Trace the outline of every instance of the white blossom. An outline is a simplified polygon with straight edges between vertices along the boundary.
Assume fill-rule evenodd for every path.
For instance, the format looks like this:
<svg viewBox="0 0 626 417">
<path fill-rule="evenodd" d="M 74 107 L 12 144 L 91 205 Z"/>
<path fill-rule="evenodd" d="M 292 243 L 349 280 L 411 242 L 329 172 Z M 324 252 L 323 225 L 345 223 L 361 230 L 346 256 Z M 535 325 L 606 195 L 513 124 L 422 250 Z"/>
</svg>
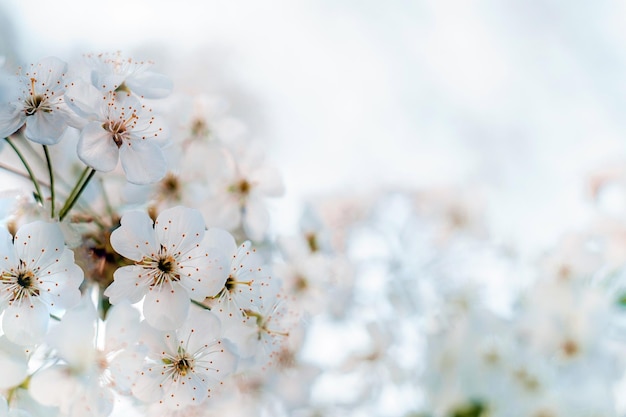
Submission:
<svg viewBox="0 0 626 417">
<path fill-rule="evenodd" d="M 236 367 L 237 358 L 229 342 L 220 338 L 220 321 L 214 314 L 205 310 L 192 310 L 181 328 L 175 331 L 167 332 L 158 331 L 146 326 L 142 335 L 142 340 L 149 349 L 145 365 L 132 389 L 133 394 L 141 400 L 150 403 L 157 402 L 170 409 L 182 408 L 191 405 L 199 404 L 211 397 L 213 392 Z"/>
<path fill-rule="evenodd" d="M 0 307 L 4 312 L 2 324 L 4 332 L 12 342 L 24 345 L 39 343 L 47 332 L 50 313 L 72 307 L 77 304 L 80 298 L 79 287 L 83 280 L 83 272 L 74 262 L 74 253 L 65 246 L 63 235 L 57 223 L 49 223 L 38 221 L 21 226 L 13 238 L 7 230 L 0 229 L 0 273 Z"/>
<path fill-rule="evenodd" d="M 67 64 L 56 57 L 48 57 L 29 67 L 18 79 L 22 89 L 15 98 L 8 103 L 0 104 L 0 139 L 9 136 L 26 124 L 25 136 L 34 142 L 46 145 L 51 145 L 59 142 L 68 125 L 68 115 L 63 96 L 66 85 L 64 78 L 67 70 Z"/>
<path fill-rule="evenodd" d="M 119 268 L 114 275 L 114 282 L 104 291 L 113 305 L 125 299 L 134 304 L 143 299 L 143 312 L 148 323 L 158 329 L 165 330 L 179 327 L 187 316 L 191 299 L 200 303 L 207 297 L 215 295 L 223 285 L 220 271 L 223 267 L 224 260 L 210 251 L 210 245 L 203 241 L 205 236 L 205 228 L 201 214 L 196 210 L 180 206 L 162 211 L 154 223 L 146 213 L 137 211 L 128 212 L 122 217 L 121 226 L 111 234 L 111 244 L 116 251 L 123 256 L 134 261 L 134 265 Z"/>
</svg>

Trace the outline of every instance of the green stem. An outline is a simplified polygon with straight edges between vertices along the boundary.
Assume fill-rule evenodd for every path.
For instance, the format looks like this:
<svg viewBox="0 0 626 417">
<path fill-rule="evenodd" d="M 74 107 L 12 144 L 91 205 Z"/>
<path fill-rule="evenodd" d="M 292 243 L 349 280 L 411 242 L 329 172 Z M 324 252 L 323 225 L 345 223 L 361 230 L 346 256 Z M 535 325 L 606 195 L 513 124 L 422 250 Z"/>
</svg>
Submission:
<svg viewBox="0 0 626 417">
<path fill-rule="evenodd" d="M 23 155 L 10 138 L 6 136 L 5 140 L 12 148 L 16 153 L 19 158 L 23 164 L 28 173 L 30 178 L 34 185 L 35 189 L 34 198 L 41 204 L 43 204 L 43 199 L 39 184 L 35 177 L 33 172 L 30 167 Z"/>
<path fill-rule="evenodd" d="M 74 198 L 81 184 L 83 183 L 89 172 L 89 167 L 85 167 L 85 168 L 82 172 L 78 180 L 71 191 L 67 198 L 66 202 Z"/>
<path fill-rule="evenodd" d="M 62 221 L 76 203 L 80 197 L 80 196 L 88 184 L 95 174 L 96 170 L 90 167 L 86 167 L 75 186 L 71 193 L 66 202 L 59 213 L 59 220 Z"/>
<path fill-rule="evenodd" d="M 210 307 L 203 304 L 192 299 L 190 299 L 191 303 L 196 305 L 206 310 L 211 310 L 211 308 Z"/>
<path fill-rule="evenodd" d="M 54 178 L 52 165 L 51 160 L 49 153 L 48 147 L 47 145 L 43 145 L 44 152 L 48 169 L 50 182 L 51 206 L 51 218 L 55 218 L 55 197 Z"/>
</svg>

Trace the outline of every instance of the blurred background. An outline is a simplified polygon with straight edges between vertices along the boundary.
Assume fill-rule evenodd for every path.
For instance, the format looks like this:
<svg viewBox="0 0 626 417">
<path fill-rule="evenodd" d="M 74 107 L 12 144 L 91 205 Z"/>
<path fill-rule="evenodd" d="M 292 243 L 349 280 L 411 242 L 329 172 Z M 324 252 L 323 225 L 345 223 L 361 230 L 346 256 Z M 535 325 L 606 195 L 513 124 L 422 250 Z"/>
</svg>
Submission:
<svg viewBox="0 0 626 417">
<path fill-rule="evenodd" d="M 121 51 L 136 58 L 153 59 L 167 75 L 186 74 L 187 80 L 228 97 L 233 114 L 248 123 L 251 134 L 266 142 L 272 159 L 279 165 L 287 185 L 287 201 L 318 194 L 374 189 L 378 187 L 411 188 L 426 186 L 477 186 L 489 203 L 489 224 L 496 237 L 513 238 L 527 247 L 551 243 L 562 230 L 574 227 L 586 218 L 587 180 L 589 172 L 624 161 L 626 70 L 625 4 L 608 1 L 575 4 L 560 0 L 538 1 L 408 1 L 382 2 L 366 0 L 322 1 L 220 1 L 111 0 L 106 2 L 15 0 L 2 0 L 1 47 L 8 59 L 31 63 L 48 54 L 63 57 L 86 52 Z"/>
</svg>

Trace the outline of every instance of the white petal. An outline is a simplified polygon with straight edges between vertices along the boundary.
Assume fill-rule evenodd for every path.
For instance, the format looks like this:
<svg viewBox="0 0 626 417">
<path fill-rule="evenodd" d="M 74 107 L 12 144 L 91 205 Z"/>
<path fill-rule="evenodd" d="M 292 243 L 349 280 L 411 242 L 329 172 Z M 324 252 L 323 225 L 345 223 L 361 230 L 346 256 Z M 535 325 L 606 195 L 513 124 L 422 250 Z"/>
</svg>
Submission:
<svg viewBox="0 0 626 417">
<path fill-rule="evenodd" d="M 112 171 L 117 165 L 119 157 L 119 150 L 110 133 L 103 129 L 101 122 L 92 122 L 85 126 L 81 133 L 77 148 L 78 157 L 85 163 L 98 171 L 107 172 Z"/>
<path fill-rule="evenodd" d="M 117 391 L 123 394 L 129 393 L 136 378 L 138 373 L 143 365 L 143 360 L 145 356 L 145 349 L 143 350 L 137 346 L 132 346 L 126 348 L 115 355 L 113 359 L 109 363 L 108 369 L 110 370 Z"/>
<path fill-rule="evenodd" d="M 26 122 L 26 128 L 24 134 L 30 140 L 37 143 L 47 145 L 52 145 L 58 143 L 67 128 L 67 123 L 63 114 L 57 110 L 52 110 L 51 112 L 37 111 L 31 116 L 27 117 Z"/>
<path fill-rule="evenodd" d="M 220 257 L 201 246 L 194 250 L 187 252 L 183 257 L 179 265 L 179 272 L 181 278 L 179 282 L 188 292 L 191 298 L 196 301 L 201 302 L 207 297 L 216 295 L 223 287 L 227 278 L 230 259 L 229 257 Z"/>
<path fill-rule="evenodd" d="M 147 322 L 156 329 L 161 330 L 168 330 L 177 328 L 181 326 L 186 318 L 189 310 L 190 304 L 189 296 L 186 290 L 177 284 L 165 284 L 159 288 L 152 286 L 146 295 L 143 306 L 143 312 Z"/>
<path fill-rule="evenodd" d="M 238 361 L 238 356 L 234 353 L 236 348 L 228 339 L 219 339 L 211 348 L 211 353 L 202 358 L 197 360 L 196 365 L 200 369 L 213 380 L 214 383 L 217 383 L 236 370 Z"/>
<path fill-rule="evenodd" d="M 133 92 L 146 98 L 163 98 L 167 96 L 171 93 L 173 86 L 172 80 L 168 77 L 164 75 L 149 71 L 141 71 L 127 78 L 126 84 Z"/>
<path fill-rule="evenodd" d="M 147 184 L 154 183 L 162 179 L 165 175 L 167 171 L 167 162 L 161 148 L 149 139 L 132 139 L 124 142 L 119 150 L 121 163 L 128 181 L 135 184 Z"/>
<path fill-rule="evenodd" d="M 73 397 L 75 393 L 75 379 L 70 376 L 69 368 L 63 366 L 53 366 L 35 373 L 32 378 L 29 384 L 29 392 L 36 401 L 47 406 L 59 406 L 68 399 Z"/>
<path fill-rule="evenodd" d="M 38 81 L 51 87 L 59 81 L 67 70 L 67 63 L 59 58 L 53 56 L 49 56 L 40 60 L 37 64 Z"/>
<path fill-rule="evenodd" d="M 121 226 L 112 232 L 110 242 L 114 250 L 121 255 L 129 259 L 136 261 L 140 261 L 145 255 L 158 254 L 159 248 L 155 239 L 155 233 L 153 227 L 154 223 L 145 212 L 137 211 L 130 211 L 123 215 L 121 221 Z"/>
<path fill-rule="evenodd" d="M 92 120 L 98 117 L 100 104 L 103 100 L 103 93 L 102 93 L 92 85 L 81 79 L 77 79 L 67 88 L 64 97 L 68 107 L 81 117 L 88 120 Z"/>
<path fill-rule="evenodd" d="M 227 257 L 230 261 L 230 257 L 235 254 L 237 250 L 237 246 L 236 242 L 234 238 L 228 231 L 218 228 L 210 228 L 206 234 L 205 242 L 208 247 L 212 248 L 215 252 Z"/>
<path fill-rule="evenodd" d="M 247 236 L 251 239 L 257 241 L 263 240 L 264 237 L 269 225 L 269 214 L 263 202 L 258 198 L 249 198 L 246 205 L 244 215 L 243 226 Z"/>
<path fill-rule="evenodd" d="M 122 301 L 112 307 L 107 311 L 106 322 L 106 328 L 105 349 L 109 351 L 121 349 L 126 349 L 138 340 L 140 328 L 140 315 L 138 310 L 131 306 L 129 302 Z"/>
<path fill-rule="evenodd" d="M 148 290 L 151 279 L 145 275 L 145 268 L 135 265 L 132 265 L 119 268 L 114 272 L 114 280 L 105 290 L 104 295 L 109 297 L 111 304 L 118 304 L 121 300 L 126 300 L 131 303 L 135 303 L 141 300 Z"/>
<path fill-rule="evenodd" d="M 72 310 L 67 311 L 59 325 L 55 327 L 53 332 L 50 333 L 48 340 L 51 346 L 55 348 L 58 352 L 59 357 L 63 359 L 70 364 L 73 369 L 85 372 L 92 365 L 95 360 L 96 355 L 95 348 L 95 337 L 97 316 L 95 308 L 88 297 L 83 297 L 82 301 L 78 307 Z"/>
<path fill-rule="evenodd" d="M 162 211 L 158 216 L 154 226 L 158 242 L 165 246 L 169 251 L 186 253 L 190 250 L 197 248 L 204 238 L 205 230 L 204 220 L 199 210 L 178 206 Z"/>
<path fill-rule="evenodd" d="M 139 376 L 133 384 L 132 389 L 133 395 L 140 400 L 147 403 L 153 403 L 158 401 L 163 397 L 163 392 L 159 382 L 162 378 L 161 373 L 164 367 L 163 365 L 156 365 L 151 367 L 143 369 Z"/>
<path fill-rule="evenodd" d="M 165 391 L 163 399 L 165 406 L 172 410 L 179 409 L 192 405 L 198 405 L 208 398 L 208 391 L 209 381 L 201 375 L 198 375 L 191 371 L 189 374 L 170 384 Z"/>
<path fill-rule="evenodd" d="M 24 111 L 11 104 L 0 104 L 0 141 L 14 133 L 25 123 L 26 117 Z"/>
<path fill-rule="evenodd" d="M 26 224 L 19 228 L 14 239 L 14 244 L 19 258 L 31 267 L 37 266 L 44 268 L 56 262 L 61 256 L 65 248 L 64 237 L 58 223 L 50 223 L 39 221 L 30 223 Z"/>
<path fill-rule="evenodd" d="M 221 323 L 218 317 L 214 314 L 207 310 L 194 309 L 190 312 L 189 316 L 181 328 L 176 332 L 179 340 L 182 344 L 186 345 L 186 349 L 190 352 L 195 352 L 203 348 L 206 344 L 210 344 L 217 340 L 221 335 Z"/>
<path fill-rule="evenodd" d="M 13 238 L 9 232 L 5 229 L 0 227 L 0 270 L 9 270 L 13 267 L 17 266 L 18 262 L 15 249 L 13 243 Z"/>
<path fill-rule="evenodd" d="M 250 182 L 255 184 L 254 191 L 265 196 L 278 197 L 284 194 L 285 190 L 283 181 L 280 172 L 273 167 L 267 166 L 263 166 L 252 172 L 250 176 Z"/>
<path fill-rule="evenodd" d="M 36 300 L 31 304 L 27 300 L 23 300 L 20 304 L 15 304 L 11 305 L 5 310 L 2 323 L 4 333 L 10 341 L 19 345 L 34 345 L 40 343 L 46 335 L 49 319 L 49 313 L 47 307 Z"/>
<path fill-rule="evenodd" d="M 229 230 L 233 230 L 239 226 L 241 221 L 241 208 L 239 203 L 230 192 L 226 191 L 213 195 L 204 203 L 202 207 L 206 222 L 208 226 L 213 226 Z"/>
<path fill-rule="evenodd" d="M 25 350 L 21 347 L 12 343 L 5 337 L 0 337 L 0 368 L 3 372 L 0 372 L 0 389 L 6 389 L 18 386 L 25 380 L 28 374 L 27 357 Z"/>
</svg>

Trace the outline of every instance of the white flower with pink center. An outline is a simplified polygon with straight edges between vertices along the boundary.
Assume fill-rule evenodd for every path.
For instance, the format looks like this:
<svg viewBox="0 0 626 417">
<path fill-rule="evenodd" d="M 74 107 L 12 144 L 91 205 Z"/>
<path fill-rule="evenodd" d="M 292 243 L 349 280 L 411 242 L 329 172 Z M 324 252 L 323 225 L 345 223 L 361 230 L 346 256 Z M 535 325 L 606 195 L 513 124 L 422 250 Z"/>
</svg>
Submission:
<svg viewBox="0 0 626 417">
<path fill-rule="evenodd" d="M 152 326 L 161 330 L 168 330 L 180 327 L 187 316 L 191 299 L 200 303 L 207 297 L 216 295 L 224 285 L 219 271 L 225 267 L 223 258 L 213 255 L 209 245 L 204 242 L 205 228 L 202 216 L 197 210 L 179 206 L 161 212 L 154 224 L 146 213 L 138 211 L 127 212 L 122 218 L 121 226 L 111 234 L 111 245 L 121 255 L 136 262 L 134 265 L 118 268 L 114 274 L 114 282 L 104 291 L 113 305 L 125 299 L 134 304 L 143 299 L 143 312 L 147 322 Z"/>
<path fill-rule="evenodd" d="M 80 301 L 79 287 L 83 280 L 83 272 L 74 262 L 74 253 L 65 246 L 63 234 L 58 224 L 39 221 L 23 225 L 13 237 L 6 229 L 0 229 L 0 307 L 4 312 L 2 323 L 3 330 L 8 339 L 17 344 L 27 345 L 39 343 L 46 334 L 50 313 L 73 307 Z"/>
</svg>

